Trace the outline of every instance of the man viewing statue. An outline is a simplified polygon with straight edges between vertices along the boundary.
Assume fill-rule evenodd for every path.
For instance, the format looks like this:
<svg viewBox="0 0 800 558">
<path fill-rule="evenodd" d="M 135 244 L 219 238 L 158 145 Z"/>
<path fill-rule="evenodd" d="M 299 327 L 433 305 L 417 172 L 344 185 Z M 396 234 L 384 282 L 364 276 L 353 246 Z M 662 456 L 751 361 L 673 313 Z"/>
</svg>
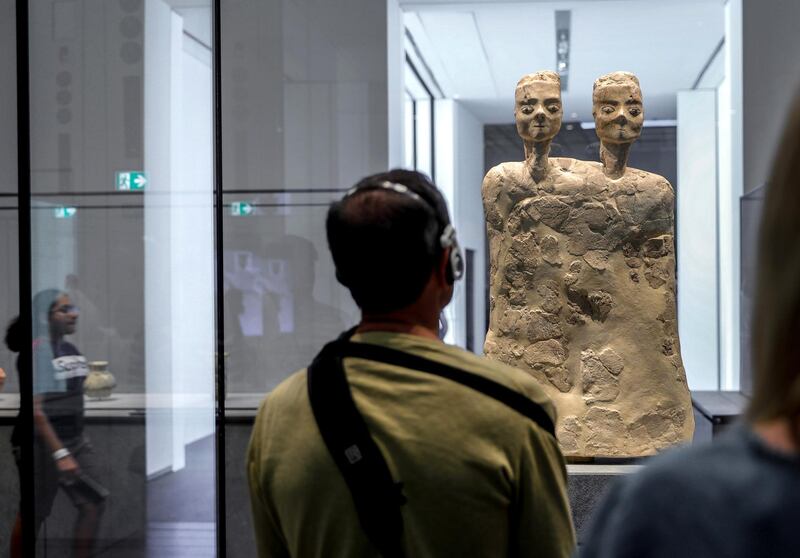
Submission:
<svg viewBox="0 0 800 558">
<path fill-rule="evenodd" d="M 527 373 L 441 342 L 439 317 L 452 298 L 456 282 L 464 273 L 464 260 L 443 194 L 425 176 L 413 171 L 395 170 L 366 177 L 329 208 L 325 229 L 338 281 L 348 289 L 362 313 L 359 325 L 326 345 L 307 368 L 294 373 L 268 395 L 256 418 L 246 461 L 259 556 L 382 556 L 390 558 L 409 556 L 533 556 L 567 558 L 574 550 L 574 531 L 568 502 L 566 468 L 554 435 L 553 407 L 543 390 Z"/>
<path fill-rule="evenodd" d="M 555 72 L 538 72 L 522 77 L 515 91 L 515 121 L 525 148 L 525 161 L 499 164 L 485 176 L 482 191 L 489 240 L 491 308 L 485 355 L 528 371 L 545 389 L 558 409 L 558 437 L 565 454 L 575 456 L 631 457 L 651 454 L 676 443 L 690 440 L 694 429 L 691 402 L 681 358 L 677 327 L 674 234 L 674 190 L 663 177 L 626 166 L 631 146 L 641 133 L 644 117 L 641 89 L 637 78 L 629 72 L 615 72 L 596 79 L 593 91 L 593 115 L 600 144 L 600 163 L 549 157 L 550 145 L 561 126 L 562 109 L 559 78 Z"/>
</svg>

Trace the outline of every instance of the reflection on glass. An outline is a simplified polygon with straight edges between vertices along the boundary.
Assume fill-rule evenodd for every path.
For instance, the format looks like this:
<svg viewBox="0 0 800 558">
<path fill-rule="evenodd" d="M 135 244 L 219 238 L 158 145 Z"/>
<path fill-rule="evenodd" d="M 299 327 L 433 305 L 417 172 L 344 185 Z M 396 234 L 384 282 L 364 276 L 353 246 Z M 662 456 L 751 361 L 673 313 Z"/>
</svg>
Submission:
<svg viewBox="0 0 800 558">
<path fill-rule="evenodd" d="M 47 555 L 210 556 L 216 555 L 214 399 L 214 330 L 212 42 L 210 1 L 116 0 L 105 2 L 47 0 L 30 4 L 32 245 L 34 309 L 35 460 L 37 551 Z M 188 532 L 193 545 L 185 546 Z"/>
<path fill-rule="evenodd" d="M 50 288 L 35 294 L 32 305 L 34 397 L 34 475 L 36 483 L 35 498 L 35 530 L 38 535 L 44 520 L 50 516 L 56 496 L 61 490 L 69 499 L 76 511 L 71 539 L 73 555 L 77 557 L 90 556 L 94 549 L 97 530 L 109 492 L 98 480 L 98 460 L 91 444 L 84 434 L 84 405 L 83 386 L 88 370 L 87 362 L 76 346 L 65 339 L 75 331 L 79 312 L 67 294 Z M 18 451 L 22 441 L 16 428 L 11 442 Z"/>
<path fill-rule="evenodd" d="M 318 249 L 314 242 L 302 236 L 289 234 L 272 240 L 257 248 L 243 246 L 238 249 L 232 245 L 225 251 L 224 262 L 225 275 L 226 345 L 229 393 L 264 393 L 276 385 L 290 373 L 305 366 L 324 343 L 335 337 L 353 323 L 355 315 L 341 308 L 343 300 L 337 298 L 332 305 L 317 284 L 317 268 L 321 267 Z M 258 227 L 258 217 L 268 220 L 267 216 L 257 214 L 249 223 Z"/>
</svg>

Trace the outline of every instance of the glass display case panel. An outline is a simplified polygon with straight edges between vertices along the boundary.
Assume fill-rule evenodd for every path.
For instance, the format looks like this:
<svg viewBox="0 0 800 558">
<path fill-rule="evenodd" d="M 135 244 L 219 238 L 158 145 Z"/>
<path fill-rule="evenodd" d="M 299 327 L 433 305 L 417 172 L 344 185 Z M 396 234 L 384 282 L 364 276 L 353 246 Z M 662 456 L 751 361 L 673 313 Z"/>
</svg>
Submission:
<svg viewBox="0 0 800 558">
<path fill-rule="evenodd" d="M 50 556 L 73 552 L 122 553 L 133 556 L 174 555 L 188 539 L 201 556 L 216 555 L 215 398 L 215 313 L 213 187 L 213 50 L 210 0 L 187 3 L 156 0 L 124 0 L 108 2 L 30 2 L 31 205 L 34 422 L 34 465 L 37 551 Z"/>
</svg>

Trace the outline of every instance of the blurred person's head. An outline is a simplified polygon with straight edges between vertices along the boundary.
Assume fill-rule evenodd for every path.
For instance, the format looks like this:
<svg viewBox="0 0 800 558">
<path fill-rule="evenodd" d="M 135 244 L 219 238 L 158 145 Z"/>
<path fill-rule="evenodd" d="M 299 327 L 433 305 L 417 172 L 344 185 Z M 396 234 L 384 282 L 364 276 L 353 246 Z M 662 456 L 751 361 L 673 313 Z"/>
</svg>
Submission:
<svg viewBox="0 0 800 558">
<path fill-rule="evenodd" d="M 335 265 L 337 279 L 348 289 L 364 315 L 380 315 L 398 311 L 422 301 L 427 311 L 439 313 L 452 298 L 453 283 L 460 275 L 460 255 L 444 199 L 438 189 L 423 175 L 415 171 L 394 170 L 364 178 L 341 200 L 331 205 L 326 224 L 328 241 Z"/>
<path fill-rule="evenodd" d="M 71 302 L 69 295 L 55 289 L 46 289 L 38 293 L 33 297 L 32 306 L 32 335 L 34 339 L 43 337 L 58 338 L 74 333 L 77 325 L 78 310 Z"/>
<path fill-rule="evenodd" d="M 11 321 L 7 327 L 4 340 L 5 344 L 10 351 L 18 354 L 22 348 L 23 338 L 21 324 L 18 316 Z"/>
<path fill-rule="evenodd" d="M 786 128 L 772 167 L 772 173 L 766 188 L 759 241 L 757 282 L 753 329 L 754 375 L 754 390 L 749 412 L 750 419 L 754 422 L 788 419 L 795 442 L 800 447 L 800 183 L 800 97 L 789 114 Z"/>
</svg>

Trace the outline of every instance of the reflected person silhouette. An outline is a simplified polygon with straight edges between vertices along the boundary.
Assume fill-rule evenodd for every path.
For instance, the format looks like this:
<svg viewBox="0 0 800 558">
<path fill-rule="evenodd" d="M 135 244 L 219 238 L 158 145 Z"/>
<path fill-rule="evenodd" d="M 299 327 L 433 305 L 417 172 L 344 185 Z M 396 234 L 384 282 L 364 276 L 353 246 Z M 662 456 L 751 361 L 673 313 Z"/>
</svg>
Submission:
<svg viewBox="0 0 800 558">
<path fill-rule="evenodd" d="M 78 318 L 78 311 L 66 293 L 51 289 L 40 292 L 34 297 L 32 306 L 33 378 L 34 397 L 33 404 L 34 427 L 35 527 L 37 537 L 43 521 L 50 515 L 52 506 L 59 489 L 63 490 L 77 510 L 72 542 L 73 556 L 80 558 L 91 556 L 107 492 L 96 480 L 96 459 L 91 445 L 83 433 L 84 417 L 83 383 L 88 371 L 86 360 L 74 345 L 65 340 L 65 336 L 74 333 Z M 10 349 L 19 351 L 22 345 L 18 322 L 13 322 L 5 339 Z M 16 456 L 21 454 L 22 443 L 29 442 L 21 439 L 20 418 L 11 437 Z M 21 521 L 18 515 L 12 542 L 12 557 L 19 556 Z"/>
<path fill-rule="evenodd" d="M 276 365 L 275 370 L 281 373 L 301 367 L 330 339 L 338 335 L 351 321 L 342 310 L 319 300 L 314 291 L 317 280 L 316 270 L 318 259 L 316 247 L 310 239 L 289 234 L 267 250 L 268 259 L 281 261 L 280 272 L 271 276 L 271 298 L 265 301 L 265 324 L 267 314 L 271 312 L 276 320 L 277 332 L 269 356 Z"/>
</svg>

